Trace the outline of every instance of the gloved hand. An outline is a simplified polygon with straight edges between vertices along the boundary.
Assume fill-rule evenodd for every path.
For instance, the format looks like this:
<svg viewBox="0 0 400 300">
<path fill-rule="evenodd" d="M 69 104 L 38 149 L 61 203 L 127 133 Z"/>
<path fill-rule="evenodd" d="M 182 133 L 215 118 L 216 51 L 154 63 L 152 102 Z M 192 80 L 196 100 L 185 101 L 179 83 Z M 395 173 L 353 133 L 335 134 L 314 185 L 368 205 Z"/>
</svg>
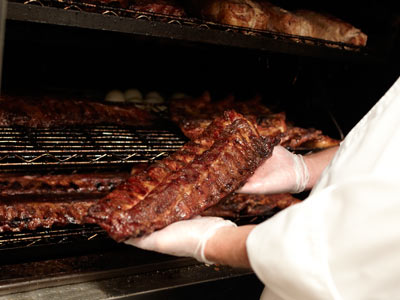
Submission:
<svg viewBox="0 0 400 300">
<path fill-rule="evenodd" d="M 145 250 L 149 250 L 171 255 L 189 257 L 193 257 L 199 261 L 209 264 L 213 264 L 213 262 L 206 260 L 204 253 L 204 249 L 207 242 L 221 227 L 231 226 L 236 227 L 236 224 L 230 221 L 217 217 L 195 217 L 189 220 L 180 221 L 173 223 L 166 227 L 149 235 L 138 238 L 132 238 L 124 242 Z"/>
<path fill-rule="evenodd" d="M 271 194 L 287 192 L 296 193 L 304 191 L 310 178 L 309 171 L 301 155 L 297 155 L 290 152 L 281 146 L 275 146 L 272 156 L 263 163 L 248 180 L 237 192 L 242 193 L 265 194 Z"/>
</svg>

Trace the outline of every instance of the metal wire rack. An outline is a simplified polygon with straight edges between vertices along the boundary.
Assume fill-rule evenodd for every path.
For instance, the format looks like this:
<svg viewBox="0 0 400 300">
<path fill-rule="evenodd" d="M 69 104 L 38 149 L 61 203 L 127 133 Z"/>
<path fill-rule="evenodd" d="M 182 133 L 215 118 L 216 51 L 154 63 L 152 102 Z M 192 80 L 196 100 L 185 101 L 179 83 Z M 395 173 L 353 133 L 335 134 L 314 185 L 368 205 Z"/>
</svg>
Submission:
<svg viewBox="0 0 400 300">
<path fill-rule="evenodd" d="M 90 242 L 110 240 L 111 241 L 106 231 L 96 225 L 87 224 L 85 225 L 71 225 L 64 227 L 53 227 L 49 229 L 36 229 L 35 231 L 7 232 L 0 233 L 0 252 L 32 247 L 58 245 L 82 242 Z M 249 224 L 258 224 L 274 215 L 278 211 L 272 211 L 264 215 L 254 216 L 238 216 L 230 219 L 238 225 Z"/>
<path fill-rule="evenodd" d="M 72 226 L 57 228 L 36 230 L 34 231 L 29 231 L 14 233 L 9 232 L 0 234 L 0 250 L 11 249 L 26 247 L 55 244 L 70 243 L 70 242 L 86 240 L 88 241 L 107 238 L 107 233 L 99 227 L 94 225 L 76 226 L 70 225 Z"/>
<path fill-rule="evenodd" d="M 53 129 L 34 129 L 23 127 L 0 127 L 0 171 L 17 171 L 22 168 L 28 168 L 45 169 L 86 167 L 91 168 L 111 167 L 117 165 L 140 163 L 147 163 L 164 157 L 180 148 L 186 141 L 180 134 L 167 129 L 152 129 L 116 126 L 112 125 L 101 125 L 84 127 L 80 126 Z"/>
<path fill-rule="evenodd" d="M 194 17 L 183 17 L 140 11 L 134 9 L 117 7 L 114 5 L 107 6 L 100 2 L 96 3 L 92 2 L 88 3 L 84 1 L 66 0 L 13 0 L 10 2 L 16 2 L 31 5 L 36 5 L 44 7 L 51 7 L 60 8 L 64 10 L 72 10 L 77 11 L 92 12 L 104 15 L 111 16 L 131 18 L 141 20 L 155 21 L 189 27 L 198 28 L 202 30 L 214 30 L 240 33 L 251 36 L 260 36 L 275 40 L 319 47 L 337 48 L 336 49 L 366 53 L 365 47 L 362 47 L 344 43 L 331 41 L 308 37 L 274 32 L 266 30 L 259 30 L 216 23 L 204 20 Z"/>
</svg>

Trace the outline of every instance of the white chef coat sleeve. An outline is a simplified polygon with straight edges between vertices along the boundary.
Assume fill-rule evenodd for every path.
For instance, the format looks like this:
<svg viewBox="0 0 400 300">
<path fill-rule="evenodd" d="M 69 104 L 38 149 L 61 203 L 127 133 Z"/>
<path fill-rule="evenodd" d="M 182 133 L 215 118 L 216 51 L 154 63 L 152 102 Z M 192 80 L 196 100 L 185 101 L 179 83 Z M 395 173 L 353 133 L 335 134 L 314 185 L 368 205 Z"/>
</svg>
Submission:
<svg viewBox="0 0 400 300">
<path fill-rule="evenodd" d="M 288 208 L 255 228 L 250 234 L 247 241 L 247 249 L 250 263 L 254 271 L 266 286 L 262 299 L 352 299 L 400 299 L 400 289 L 397 284 L 400 277 L 400 131 L 400 78 L 392 87 L 345 138 L 331 163 L 324 172 L 308 198 L 301 203 Z"/>
<path fill-rule="evenodd" d="M 247 249 L 251 266 L 260 279 L 270 291 L 264 293 L 280 296 L 266 299 L 353 299 L 400 299 L 400 291 L 398 281 L 400 274 L 400 199 L 398 195 L 400 178 L 384 180 L 367 176 L 363 178 L 357 178 L 336 186 L 331 186 L 301 203 L 284 210 L 269 220 L 256 227 L 250 234 L 247 241 Z"/>
</svg>

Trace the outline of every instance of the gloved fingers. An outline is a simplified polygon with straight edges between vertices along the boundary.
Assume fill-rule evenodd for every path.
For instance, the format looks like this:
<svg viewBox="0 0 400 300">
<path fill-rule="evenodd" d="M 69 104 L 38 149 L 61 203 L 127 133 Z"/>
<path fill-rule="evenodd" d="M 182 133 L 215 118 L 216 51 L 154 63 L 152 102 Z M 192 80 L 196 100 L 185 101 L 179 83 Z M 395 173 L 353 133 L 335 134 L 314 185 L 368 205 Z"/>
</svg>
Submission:
<svg viewBox="0 0 400 300">
<path fill-rule="evenodd" d="M 204 253 L 205 244 L 215 233 L 219 228 L 227 226 L 237 226 L 233 222 L 217 217 L 196 217 L 192 219 L 175 222 L 162 229 L 145 236 L 138 238 L 131 238 L 124 242 L 127 244 L 132 245 L 145 250 L 149 250 L 171 255 L 180 256 L 193 257 L 202 262 L 211 263 L 205 258 Z"/>
<path fill-rule="evenodd" d="M 297 193 L 304 190 L 309 180 L 309 174 L 308 169 L 301 155 L 297 155 L 290 152 L 282 146 L 276 146 L 271 157 L 264 162 L 254 173 L 248 180 L 237 192 L 241 193 L 258 194 L 272 194 L 288 192 Z"/>
</svg>

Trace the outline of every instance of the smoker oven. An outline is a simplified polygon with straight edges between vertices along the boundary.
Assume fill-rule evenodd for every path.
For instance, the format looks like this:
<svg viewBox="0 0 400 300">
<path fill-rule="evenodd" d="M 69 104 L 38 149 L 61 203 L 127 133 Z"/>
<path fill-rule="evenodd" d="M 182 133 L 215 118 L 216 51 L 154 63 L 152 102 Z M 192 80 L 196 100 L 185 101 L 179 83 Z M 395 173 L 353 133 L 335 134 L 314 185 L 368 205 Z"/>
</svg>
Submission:
<svg viewBox="0 0 400 300">
<path fill-rule="evenodd" d="M 325 4 L 325 8 L 360 27 L 369 35 L 368 47 L 362 48 L 308 38 L 243 29 L 206 22 L 193 18 L 179 18 L 65 0 L 17 0 L 8 2 L 2 78 L 2 93 L 21 95 L 50 95 L 100 99 L 111 89 L 139 88 L 143 91 L 158 91 L 167 97 L 176 91 L 197 95 L 208 89 L 215 100 L 233 92 L 239 98 L 249 98 L 255 94 L 261 94 L 266 104 L 286 111 L 289 119 L 304 127 L 315 127 L 336 138 L 344 136 L 395 80 L 398 75 L 398 59 L 395 55 L 399 41 L 397 32 L 400 20 L 395 10 L 378 3 L 362 12 L 338 2 Z M 32 232 L 0 234 L 0 299 L 63 298 L 74 299 L 155 299 L 199 297 L 236 299 L 245 295 L 246 299 L 257 298 L 263 286 L 251 271 L 199 264 L 192 259 L 178 258 L 152 253 L 115 243 L 99 227 L 88 225 L 36 230 Z M 97 126 L 76 126 L 57 130 L 33 129 L 14 126 L 0 129 L 0 168 L 2 173 L 69 173 L 89 171 L 127 171 L 137 163 L 147 163 L 161 158 L 178 149 L 186 140 L 172 124 L 161 122 L 160 126 L 151 129 L 107 125 Z M 259 222 L 269 216 L 250 219 L 237 219 L 238 223 Z M 307 1 L 303 5 L 319 8 L 317 3 Z M 160 120 L 167 119 L 161 111 Z M 287 5 L 296 5 L 288 1 L 282 1 Z M 380 14 L 372 14 L 379 8 Z"/>
</svg>

